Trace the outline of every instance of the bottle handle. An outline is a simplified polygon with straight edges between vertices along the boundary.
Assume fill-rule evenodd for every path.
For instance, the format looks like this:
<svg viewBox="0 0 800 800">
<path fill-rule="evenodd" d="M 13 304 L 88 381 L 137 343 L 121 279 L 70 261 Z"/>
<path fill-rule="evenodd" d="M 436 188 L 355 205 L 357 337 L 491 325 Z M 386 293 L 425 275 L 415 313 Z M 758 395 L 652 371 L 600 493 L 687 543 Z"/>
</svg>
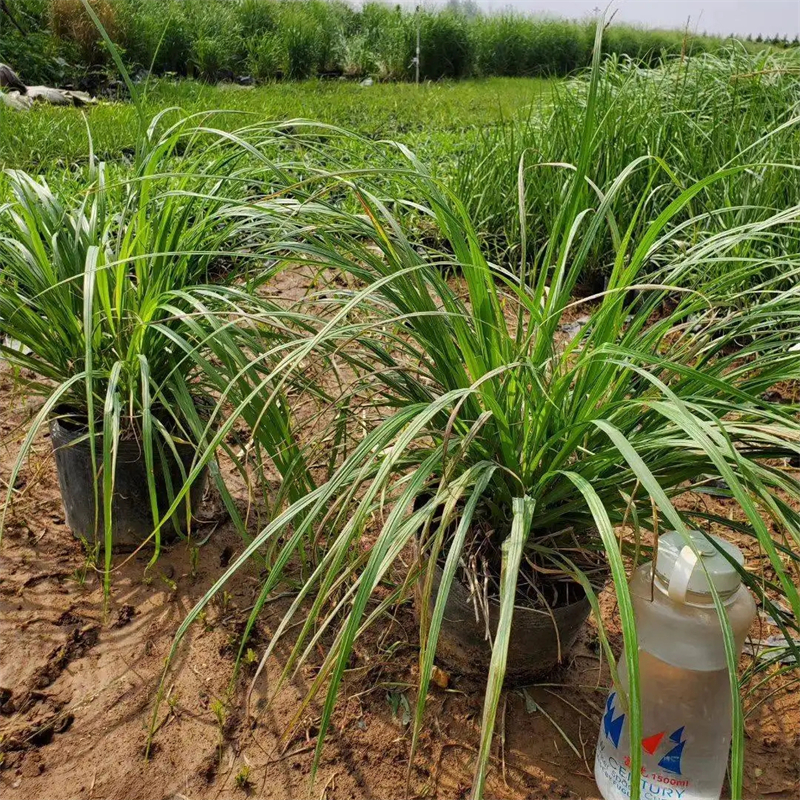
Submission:
<svg viewBox="0 0 800 800">
<path fill-rule="evenodd" d="M 668 588 L 668 596 L 674 601 L 680 603 L 685 603 L 688 586 L 691 577 L 698 560 L 697 556 L 690 546 L 685 545 L 682 549 L 673 569 Z"/>
</svg>

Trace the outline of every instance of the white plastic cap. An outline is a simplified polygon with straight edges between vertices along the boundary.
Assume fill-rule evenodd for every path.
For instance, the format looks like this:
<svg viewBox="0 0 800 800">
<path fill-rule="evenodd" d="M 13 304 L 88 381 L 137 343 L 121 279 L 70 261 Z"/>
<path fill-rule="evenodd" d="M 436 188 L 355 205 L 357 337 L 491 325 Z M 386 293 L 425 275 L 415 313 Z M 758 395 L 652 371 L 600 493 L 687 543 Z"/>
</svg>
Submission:
<svg viewBox="0 0 800 800">
<path fill-rule="evenodd" d="M 689 535 L 702 561 L 702 567 L 683 535 L 676 531 L 672 531 L 661 536 L 658 541 L 658 555 L 656 563 L 656 574 L 668 588 L 670 597 L 677 601 L 683 601 L 687 593 L 711 595 L 709 579 L 720 594 L 724 596 L 733 593 L 741 583 L 741 577 L 734 567 L 711 543 L 708 539 L 712 540 L 739 565 L 744 565 L 744 556 L 737 547 L 715 536 L 708 537 L 697 531 L 690 531 Z"/>
</svg>

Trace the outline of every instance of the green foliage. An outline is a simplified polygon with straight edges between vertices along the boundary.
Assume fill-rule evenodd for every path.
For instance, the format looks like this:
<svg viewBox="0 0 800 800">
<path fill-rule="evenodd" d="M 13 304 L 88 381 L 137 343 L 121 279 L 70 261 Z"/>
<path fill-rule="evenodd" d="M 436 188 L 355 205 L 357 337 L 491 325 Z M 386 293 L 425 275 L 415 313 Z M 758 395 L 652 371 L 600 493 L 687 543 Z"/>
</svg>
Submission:
<svg viewBox="0 0 800 800">
<path fill-rule="evenodd" d="M 423 79 L 438 80 L 445 78 L 463 78 L 469 76 L 472 70 L 473 52 L 468 20 L 459 14 L 445 10 L 437 13 L 422 12 L 420 22 L 420 74 Z M 409 65 L 414 55 L 414 50 L 410 45 L 408 55 Z M 410 33 L 414 26 L 407 26 Z M 409 44 L 416 41 L 410 37 Z"/>
<path fill-rule="evenodd" d="M 317 19 L 302 12 L 299 8 L 293 8 L 281 14 L 280 33 L 284 56 L 283 71 L 287 78 L 296 80 L 308 78 L 317 74 L 320 65 L 323 61 L 324 41 L 326 37 Z"/>
<path fill-rule="evenodd" d="M 118 22 L 120 30 L 120 43 L 124 50 L 126 60 L 131 67 L 152 68 L 158 75 L 167 72 L 184 74 L 190 61 L 194 42 L 192 29 L 188 17 L 184 14 L 183 5 L 171 0 L 123 0 L 119 3 Z"/>
<path fill-rule="evenodd" d="M 342 71 L 341 67 L 346 35 L 354 30 L 355 13 L 345 3 L 326 0 L 305 0 L 303 4 L 294 7 L 294 13 L 299 16 L 308 15 L 316 25 L 318 57 L 315 74 L 338 73 Z"/>
<path fill-rule="evenodd" d="M 641 225 L 648 223 L 687 186 L 732 164 L 753 163 L 752 169 L 709 185 L 685 212 L 689 217 L 703 208 L 715 210 L 708 218 L 684 229 L 685 240 L 691 242 L 702 233 L 762 219 L 794 203 L 800 191 L 800 174 L 790 166 L 800 157 L 800 127 L 796 118 L 800 100 L 795 61 L 788 57 L 766 54 L 751 56 L 735 45 L 723 54 L 673 60 L 661 68 L 647 71 L 628 59 L 609 58 L 605 62 L 594 113 L 595 131 L 591 146 L 586 203 L 594 193 L 607 193 L 627 163 L 644 158 L 618 195 L 613 210 L 615 214 L 644 203 Z M 529 110 L 526 116 L 486 131 L 479 144 L 463 152 L 453 185 L 468 205 L 498 259 L 519 262 L 522 231 L 518 208 L 518 188 L 523 187 L 526 208 L 528 257 L 545 243 L 571 175 L 566 165 L 573 164 L 581 142 L 581 126 L 587 112 L 587 79 L 581 77 L 567 84 L 557 84 L 546 101 Z M 592 287 L 602 286 L 614 264 L 614 245 L 611 228 L 595 241 L 583 280 Z M 782 249 L 795 247 L 786 240 L 778 247 L 774 239 L 760 244 L 753 240 L 747 247 L 758 247 L 760 255 L 778 258 Z M 670 174 L 660 169 L 659 156 L 670 166 Z"/>
<path fill-rule="evenodd" d="M 66 58 L 73 55 L 66 44 L 57 40 L 43 30 L 30 32 L 23 36 L 10 26 L 4 25 L 0 33 L 0 61 L 13 65 L 23 82 L 29 85 L 44 83 L 54 85 L 67 81 L 79 80 L 84 70 L 70 66 Z"/>
<path fill-rule="evenodd" d="M 275 0 L 242 0 L 238 9 L 238 19 L 242 35 L 246 37 L 257 36 L 262 33 L 275 30 L 279 24 L 280 4 Z"/>
<path fill-rule="evenodd" d="M 216 128 L 233 131 L 242 126 L 251 114 L 263 119 L 293 119 L 305 117 L 346 127 L 376 138 L 404 138 L 430 161 L 451 172 L 456 155 L 472 145 L 477 131 L 491 127 L 550 90 L 553 83 L 542 80 L 489 79 L 483 82 L 433 83 L 418 87 L 405 83 L 377 84 L 367 90 L 349 81 L 310 81 L 302 83 L 277 83 L 244 91 L 239 88 L 190 80 L 152 79 L 144 99 L 146 116 L 153 116 L 163 108 L 180 107 L 188 114 L 208 114 Z M 46 173 L 53 184 L 71 184 L 77 192 L 83 190 L 81 173 L 64 165 L 84 165 L 90 148 L 85 118 L 90 126 L 95 153 L 121 176 L 128 176 L 127 155 L 136 148 L 137 127 L 135 110 L 129 103 L 104 103 L 83 109 L 37 106 L 22 115 L 0 105 L 0 162 L 11 168 Z M 280 41 L 265 35 L 264 69 L 281 69 Z M 212 113 L 209 108 L 243 113 Z M 275 77 L 273 72 L 265 72 L 264 79 Z M 0 198 L 4 195 L 0 174 Z"/>
<path fill-rule="evenodd" d="M 378 2 L 365 3 L 359 16 L 357 32 L 346 40 L 348 59 L 345 63 L 345 71 L 351 74 L 360 75 L 371 74 L 382 80 L 400 80 L 410 75 L 413 43 L 414 39 L 413 19 L 403 12 L 400 6 L 391 6 Z"/>
<path fill-rule="evenodd" d="M 74 46 L 79 62 L 91 67 L 109 61 L 108 53 L 102 45 L 102 38 L 100 32 L 87 12 L 82 0 L 50 0 L 49 11 L 50 29 L 58 40 L 67 42 Z M 113 41 L 116 37 L 116 11 L 110 0 L 88 0 L 93 11 Z"/>
<path fill-rule="evenodd" d="M 503 13 L 482 18 L 476 24 L 475 32 L 478 70 L 481 75 L 531 76 L 540 75 L 566 75 L 589 63 L 592 43 L 591 31 L 587 28 L 559 20 L 533 18 L 513 13 Z M 634 37 L 640 32 L 634 31 Z"/>
<path fill-rule="evenodd" d="M 252 785 L 252 781 L 250 775 L 250 767 L 244 764 L 235 776 L 234 781 L 235 786 L 242 791 L 249 792 Z"/>
<path fill-rule="evenodd" d="M 251 38 L 247 40 L 246 45 L 248 55 L 246 63 L 247 72 L 260 81 L 275 79 L 282 71 L 284 60 L 281 39 L 272 32 L 266 32 L 259 38 Z"/>
<path fill-rule="evenodd" d="M 370 1 L 357 11 L 341 0 L 96 0 L 95 4 L 114 42 L 122 49 L 129 68 L 189 74 L 212 80 L 250 72 L 263 79 L 313 77 L 321 74 L 372 75 L 380 79 L 412 80 L 417 25 L 421 34 L 421 74 L 425 79 L 462 78 L 473 74 L 511 76 L 566 75 L 590 64 L 593 25 L 508 12 L 484 15 L 457 4 L 422 12 L 418 20 L 413 9 Z M 81 0 L 52 0 L 36 0 L 21 0 L 14 8 L 30 35 L 24 38 L 9 24 L 0 28 L 0 59 L 6 60 L 31 82 L 45 81 L 65 70 L 54 58 L 66 59 L 70 79 L 109 59 L 81 8 Z M 607 32 L 603 52 L 628 55 L 650 66 L 665 53 L 716 51 L 724 40 L 613 24 Z M 273 45 L 263 44 L 266 33 L 276 36 Z M 271 66 L 277 56 L 280 67 Z"/>
<path fill-rule="evenodd" d="M 200 77 L 210 81 L 216 80 L 220 75 L 228 62 L 227 51 L 220 39 L 213 37 L 200 37 L 193 42 L 191 56 L 191 62 L 196 68 Z"/>
<path fill-rule="evenodd" d="M 505 652 L 514 608 L 531 582 L 546 596 L 554 581 L 580 580 L 590 593 L 611 573 L 628 653 L 633 739 L 638 740 L 636 630 L 628 594 L 624 556 L 647 551 L 657 524 L 684 532 L 697 527 L 753 537 L 766 554 L 776 578 L 767 581 L 743 571 L 743 579 L 790 634 L 798 629 L 800 598 L 791 576 L 800 563 L 800 482 L 779 460 L 800 452 L 800 427 L 794 410 L 763 399 L 769 386 L 800 378 L 800 365 L 786 347 L 800 338 L 797 248 L 786 257 L 787 290 L 771 282 L 772 263 L 750 241 L 781 240 L 800 220 L 796 203 L 758 222 L 730 226 L 678 247 L 685 212 L 713 184 L 745 174 L 756 165 L 746 162 L 685 185 L 660 217 L 643 223 L 643 205 L 629 204 L 612 217 L 609 212 L 637 172 L 637 162 L 626 164 L 602 200 L 584 190 L 592 157 L 601 70 L 588 92 L 576 163 L 542 249 L 515 274 L 490 262 L 463 202 L 400 145 L 409 164 L 395 173 L 404 188 L 392 201 L 383 192 L 388 150 L 375 149 L 376 169 L 352 175 L 321 165 L 308 186 L 272 181 L 249 221 L 275 242 L 270 256 L 288 268 L 303 259 L 323 271 L 352 277 L 347 290 L 334 281 L 301 312 L 261 310 L 263 330 L 276 326 L 288 337 L 277 369 L 285 381 L 305 371 L 309 355 L 333 356 L 353 370 L 357 394 L 375 412 L 358 442 L 344 450 L 329 478 L 269 522 L 189 615 L 176 640 L 255 551 L 273 554 L 250 624 L 296 560 L 306 563 L 307 578 L 271 640 L 260 667 L 291 629 L 292 651 L 274 693 L 324 640 L 331 643 L 297 719 L 314 696 L 324 697 L 316 754 L 318 762 L 356 639 L 423 579 L 431 605 L 421 624 L 420 688 L 413 730 L 417 742 L 448 586 L 472 555 L 483 554 L 488 565 L 475 579 L 490 582 L 502 608 L 487 689 L 474 796 L 480 795 L 505 668 Z M 606 292 L 585 307 L 589 322 L 575 334 L 559 336 L 575 304 L 574 289 L 606 229 L 613 228 L 614 258 Z M 683 500 L 721 480 L 736 512 L 715 514 Z M 424 240 L 403 222 L 399 197 L 412 198 L 437 235 Z M 345 151 L 336 132 L 298 132 L 296 149 L 325 136 L 325 153 Z M 741 771 L 742 727 L 733 738 L 733 794 Z M 614 535 L 625 520 L 636 520 L 632 542 Z M 310 562 L 306 548 L 309 541 L 326 542 L 318 558 Z M 320 444 L 332 441 L 332 427 L 311 434 Z M 432 569 L 439 564 L 445 576 L 434 594 Z M 352 214 L 342 202 L 343 191 L 359 200 Z M 717 210 L 704 209 L 688 223 L 699 223 Z M 463 277 L 452 285 L 442 275 L 451 269 Z M 415 542 L 422 556 L 409 561 L 408 548 Z M 777 611 L 776 596 L 790 612 Z"/>
<path fill-rule="evenodd" d="M 242 284 L 243 272 L 258 250 L 246 244 L 248 230 L 239 210 L 246 204 L 241 170 L 252 171 L 251 152 L 238 141 L 192 128 L 185 119 L 167 126 L 162 115 L 153 120 L 139 148 L 133 172 L 126 181 L 109 181 L 104 165 L 91 160 L 83 192 L 54 193 L 45 180 L 12 170 L 8 177 L 14 199 L 0 208 L 0 354 L 10 365 L 27 371 L 26 390 L 44 398 L 13 468 L 13 483 L 40 427 L 63 406 L 86 427 L 94 467 L 103 466 L 102 492 L 104 505 L 106 589 L 109 581 L 111 557 L 111 501 L 116 470 L 116 441 L 131 437 L 141 442 L 148 471 L 156 558 L 162 524 L 171 517 L 204 467 L 209 466 L 229 512 L 241 531 L 245 528 L 216 468 L 216 451 L 221 447 L 237 460 L 224 438 L 233 423 L 204 409 L 211 394 L 224 397 L 252 424 L 258 445 L 278 459 L 272 463 L 304 480 L 302 459 L 289 441 L 286 410 L 265 411 L 262 391 L 268 399 L 278 391 L 265 380 L 253 386 L 236 372 L 253 359 L 245 353 L 249 334 L 224 324 L 231 307 L 245 310 L 249 297 Z M 183 441 L 198 447 L 197 461 L 163 518 L 157 504 L 153 460 Z M 175 153 L 181 152 L 183 173 L 174 170 Z M 245 339 L 235 346 L 237 330 Z M 239 284 L 230 287 L 229 273 Z"/>
<path fill-rule="evenodd" d="M 79 80 L 87 68 L 73 66 L 72 62 L 77 61 L 78 56 L 69 43 L 57 38 L 48 30 L 49 20 L 49 0 L 25 0 L 10 7 L 15 19 L 25 33 L 20 32 L 4 15 L 0 21 L 0 62 L 11 64 L 23 81 L 30 84 L 45 83 L 56 83 L 67 80 Z"/>
</svg>

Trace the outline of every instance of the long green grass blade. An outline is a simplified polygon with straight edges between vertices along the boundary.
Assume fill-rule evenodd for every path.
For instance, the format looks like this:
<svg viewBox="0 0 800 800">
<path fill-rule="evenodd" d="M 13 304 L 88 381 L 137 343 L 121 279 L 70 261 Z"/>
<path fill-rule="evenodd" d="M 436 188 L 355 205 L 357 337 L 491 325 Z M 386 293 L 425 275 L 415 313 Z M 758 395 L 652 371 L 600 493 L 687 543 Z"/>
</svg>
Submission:
<svg viewBox="0 0 800 800">
<path fill-rule="evenodd" d="M 530 533 L 536 502 L 528 496 L 513 499 L 513 515 L 511 531 L 502 548 L 502 566 L 500 582 L 500 612 L 493 646 L 482 719 L 481 737 L 471 795 L 474 800 L 480 800 L 483 796 L 496 716 L 505 675 L 508 646 L 511 630 L 517 581 L 524 545 Z"/>
</svg>

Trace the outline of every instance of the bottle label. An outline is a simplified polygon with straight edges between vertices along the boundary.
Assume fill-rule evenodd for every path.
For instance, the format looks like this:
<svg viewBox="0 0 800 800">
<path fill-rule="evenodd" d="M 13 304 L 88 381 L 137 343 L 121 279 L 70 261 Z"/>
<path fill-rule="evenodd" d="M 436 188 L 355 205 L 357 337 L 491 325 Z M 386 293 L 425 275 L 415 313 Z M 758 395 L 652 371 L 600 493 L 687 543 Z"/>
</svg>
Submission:
<svg viewBox="0 0 800 800">
<path fill-rule="evenodd" d="M 685 725 L 673 731 L 662 731 L 645 735 L 641 743 L 643 754 L 640 782 L 640 800 L 688 800 L 692 797 L 691 782 L 682 773 L 683 754 L 686 743 Z M 599 787 L 606 800 L 627 800 L 631 792 L 631 760 L 627 743 L 622 735 L 626 715 L 618 712 L 615 706 L 616 693 L 612 692 L 607 701 L 596 754 L 595 775 Z"/>
</svg>

